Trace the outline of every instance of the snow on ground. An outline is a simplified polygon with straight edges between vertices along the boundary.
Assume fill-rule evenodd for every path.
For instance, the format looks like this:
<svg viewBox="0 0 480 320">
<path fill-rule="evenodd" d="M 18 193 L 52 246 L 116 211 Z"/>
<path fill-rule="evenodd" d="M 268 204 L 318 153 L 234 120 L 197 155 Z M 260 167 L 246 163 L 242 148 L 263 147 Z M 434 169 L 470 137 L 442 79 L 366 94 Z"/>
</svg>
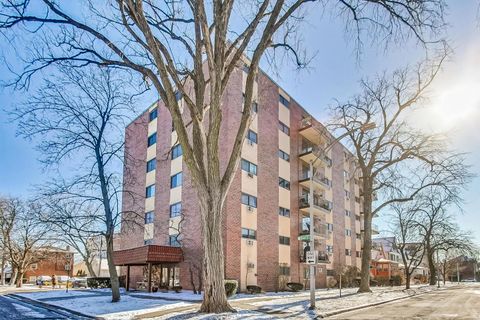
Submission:
<svg viewBox="0 0 480 320">
<path fill-rule="evenodd" d="M 299 319 L 310 319 L 318 315 L 341 309 L 345 309 L 409 296 L 436 289 L 436 286 L 413 286 L 411 290 L 403 290 L 403 287 L 394 287 L 372 288 L 373 292 L 357 294 L 357 288 L 344 289 L 340 298 L 338 289 L 327 290 L 323 289 L 318 289 L 316 295 L 317 311 L 309 311 L 309 291 L 303 291 L 295 293 L 289 292 L 269 293 L 257 295 L 239 294 L 230 300 L 230 304 L 239 312 L 231 314 L 211 315 L 199 314 L 195 312 L 198 308 L 198 303 L 191 302 L 201 300 L 201 295 L 194 295 L 192 291 L 185 290 L 181 293 L 170 292 L 166 293 L 122 293 L 122 300 L 117 303 L 111 303 L 110 290 L 70 290 L 67 294 L 64 290 L 60 291 L 20 293 L 22 296 L 84 313 L 89 315 L 102 317 L 106 319 L 131 319 L 137 316 L 146 315 L 150 318 L 161 319 L 197 319 L 201 320 L 220 319 L 275 319 L 287 315 Z"/>
</svg>

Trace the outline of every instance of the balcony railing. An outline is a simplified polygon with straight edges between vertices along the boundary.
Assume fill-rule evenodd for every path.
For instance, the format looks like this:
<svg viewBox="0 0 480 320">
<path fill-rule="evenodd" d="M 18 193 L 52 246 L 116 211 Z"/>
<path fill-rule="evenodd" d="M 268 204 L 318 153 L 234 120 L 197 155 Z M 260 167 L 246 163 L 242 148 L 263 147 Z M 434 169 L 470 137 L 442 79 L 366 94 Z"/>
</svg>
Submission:
<svg viewBox="0 0 480 320">
<path fill-rule="evenodd" d="M 323 211 L 331 212 L 333 208 L 333 204 L 332 202 L 322 198 L 314 197 L 313 206 L 318 209 L 325 210 Z M 299 200 L 299 204 L 300 208 L 302 208 L 309 207 L 309 197 L 307 196 L 301 196 Z"/>
<path fill-rule="evenodd" d="M 313 122 L 312 123 L 312 119 L 311 117 L 307 117 L 302 119 L 300 125 L 300 129 L 301 129 L 312 126 Z"/>
<path fill-rule="evenodd" d="M 331 180 L 330 180 L 324 176 L 318 176 L 314 174 L 313 179 L 313 181 L 323 185 L 324 186 L 328 188 L 331 188 L 332 184 Z M 303 171 L 300 175 L 300 180 L 305 180 L 310 179 L 310 172 L 308 171 L 304 172 Z"/>
<path fill-rule="evenodd" d="M 320 219 L 314 219 L 314 229 L 313 229 L 315 236 L 319 236 L 325 238 L 326 238 L 327 234 L 327 229 L 326 224 L 322 223 Z M 309 217 L 303 217 L 301 223 L 299 233 L 299 235 L 303 236 L 310 235 L 310 226 L 311 226 Z"/>
<path fill-rule="evenodd" d="M 317 158 L 321 161 L 323 161 L 328 167 L 332 166 L 332 160 L 328 157 L 323 149 L 319 147 L 315 147 L 309 146 L 311 147 L 305 147 L 300 150 L 299 154 L 302 155 L 306 154 L 311 153 Z"/>
<path fill-rule="evenodd" d="M 317 263 L 324 263 L 328 264 L 330 262 L 328 253 L 325 251 L 317 251 Z M 300 258 L 300 262 L 305 263 L 306 261 L 306 254 L 305 252 L 301 252 L 300 255 L 299 260 Z"/>
</svg>

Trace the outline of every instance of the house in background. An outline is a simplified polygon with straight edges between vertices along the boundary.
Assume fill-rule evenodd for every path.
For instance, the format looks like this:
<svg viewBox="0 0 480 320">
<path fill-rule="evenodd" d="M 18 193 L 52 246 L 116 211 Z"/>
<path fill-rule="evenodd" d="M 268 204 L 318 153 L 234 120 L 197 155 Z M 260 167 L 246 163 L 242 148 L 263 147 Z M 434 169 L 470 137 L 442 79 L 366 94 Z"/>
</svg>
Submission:
<svg viewBox="0 0 480 320">
<path fill-rule="evenodd" d="M 40 257 L 37 262 L 31 265 L 26 271 L 24 275 L 23 282 L 34 283 L 39 276 L 49 276 L 53 275 L 60 276 L 73 276 L 74 253 L 68 245 L 65 249 L 51 246 L 53 247 L 43 247 L 37 249 Z"/>
<path fill-rule="evenodd" d="M 93 236 L 88 239 L 87 244 L 91 253 L 93 257 L 91 264 L 96 276 L 99 277 L 109 277 L 110 275 L 108 267 L 106 248 L 105 238 L 100 235 L 96 235 L 98 236 Z M 78 275 L 80 274 L 88 276 L 93 276 L 89 271 L 83 259 L 77 261 L 74 265 L 73 275 Z M 119 239 L 118 234 L 114 234 L 114 250 L 118 250 L 119 246 Z M 117 272 L 120 272 L 120 268 L 117 266 Z"/>
<path fill-rule="evenodd" d="M 370 271 L 372 277 L 375 278 L 380 277 L 389 279 L 393 276 L 399 275 L 403 277 L 403 273 L 401 261 L 402 261 L 400 252 L 398 251 L 396 243 L 394 237 L 383 237 L 373 239 L 371 268 Z"/>
</svg>

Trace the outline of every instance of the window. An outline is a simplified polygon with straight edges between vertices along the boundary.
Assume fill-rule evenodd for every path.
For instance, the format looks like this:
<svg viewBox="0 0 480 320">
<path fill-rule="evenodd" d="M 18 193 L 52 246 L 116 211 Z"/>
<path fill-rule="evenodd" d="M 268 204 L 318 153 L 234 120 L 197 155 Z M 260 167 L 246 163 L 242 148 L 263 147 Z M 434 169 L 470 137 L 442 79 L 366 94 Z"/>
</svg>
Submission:
<svg viewBox="0 0 480 320">
<path fill-rule="evenodd" d="M 344 170 L 344 178 L 348 180 L 350 177 L 350 175 L 348 171 Z"/>
<path fill-rule="evenodd" d="M 146 224 L 153 223 L 154 219 L 154 212 L 152 211 L 148 212 L 145 213 L 144 222 Z"/>
<path fill-rule="evenodd" d="M 176 91 L 175 94 L 176 101 L 178 101 L 182 99 L 183 95 L 180 91 Z"/>
<path fill-rule="evenodd" d="M 156 158 L 152 158 L 154 159 L 149 160 L 147 163 L 146 171 L 148 172 L 152 171 L 156 169 Z"/>
<path fill-rule="evenodd" d="M 360 203 L 360 198 L 359 197 L 355 197 L 355 201 L 356 203 Z"/>
<path fill-rule="evenodd" d="M 351 256 L 351 249 L 345 249 L 345 255 L 347 256 Z"/>
<path fill-rule="evenodd" d="M 290 103 L 288 99 L 281 94 L 279 94 L 279 102 L 285 106 L 285 107 L 289 108 L 289 103 Z"/>
<path fill-rule="evenodd" d="M 144 240 L 144 245 L 149 245 L 153 244 L 153 239 L 148 239 Z"/>
<path fill-rule="evenodd" d="M 283 132 L 284 133 L 289 136 L 290 135 L 290 131 L 289 127 L 280 121 L 279 122 L 279 130 Z"/>
<path fill-rule="evenodd" d="M 326 245 L 326 252 L 329 253 L 333 253 L 333 246 L 331 245 Z"/>
<path fill-rule="evenodd" d="M 356 239 L 362 240 L 361 239 L 361 234 L 360 233 L 356 233 Z"/>
<path fill-rule="evenodd" d="M 327 223 L 327 231 L 333 232 L 333 224 L 329 223 Z"/>
<path fill-rule="evenodd" d="M 345 235 L 349 237 L 351 237 L 351 235 L 352 233 L 350 229 L 345 229 Z"/>
<path fill-rule="evenodd" d="M 169 235 L 169 245 L 172 246 L 176 247 L 180 247 L 181 245 L 179 241 L 179 234 L 174 234 L 176 235 Z"/>
<path fill-rule="evenodd" d="M 351 217 L 351 211 L 347 210 L 345 210 L 345 216 L 350 217 Z"/>
<path fill-rule="evenodd" d="M 279 266 L 279 275 L 285 276 L 289 276 L 290 274 L 290 267 L 288 266 Z"/>
<path fill-rule="evenodd" d="M 171 188 L 175 188 L 181 186 L 182 184 L 182 172 L 180 172 L 171 177 Z"/>
<path fill-rule="evenodd" d="M 157 135 L 156 137 L 156 132 L 154 133 L 148 137 L 147 144 L 148 148 L 149 147 L 156 143 Z"/>
<path fill-rule="evenodd" d="M 361 253 L 363 252 L 359 251 L 356 251 L 356 256 L 357 258 L 361 258 L 362 257 Z"/>
<path fill-rule="evenodd" d="M 257 198 L 251 195 L 244 193 L 242 193 L 241 199 L 241 203 L 245 205 L 247 205 L 251 207 L 257 207 Z"/>
<path fill-rule="evenodd" d="M 156 108 L 150 112 L 149 115 L 149 121 L 152 121 L 157 118 L 158 112 L 158 111 Z"/>
<path fill-rule="evenodd" d="M 182 202 L 178 202 L 171 205 L 170 206 L 170 218 L 176 217 L 181 215 L 182 208 L 181 203 Z"/>
<path fill-rule="evenodd" d="M 280 158 L 288 162 L 289 162 L 289 154 L 281 150 L 279 150 L 278 155 L 279 153 L 279 158 Z"/>
<path fill-rule="evenodd" d="M 243 170 L 254 175 L 257 175 L 257 165 L 254 164 L 244 159 L 242 159 L 241 162 L 241 166 L 242 170 Z"/>
<path fill-rule="evenodd" d="M 153 184 L 151 185 L 146 187 L 146 198 L 149 198 L 154 196 L 155 194 L 155 185 Z"/>
<path fill-rule="evenodd" d="M 279 186 L 288 190 L 290 190 L 290 182 L 282 178 L 279 178 Z"/>
<path fill-rule="evenodd" d="M 242 70 L 246 73 L 249 73 L 250 71 L 250 67 L 246 64 L 244 64 L 242 69 L 244 69 Z"/>
<path fill-rule="evenodd" d="M 327 269 L 327 276 L 335 276 L 335 271 L 332 269 Z"/>
<path fill-rule="evenodd" d="M 180 144 L 177 144 L 172 148 L 171 157 L 172 160 L 177 158 L 181 156 L 182 156 L 183 152 Z"/>
<path fill-rule="evenodd" d="M 360 215 L 355 215 L 355 217 L 356 221 L 360 221 L 361 220 Z"/>
<path fill-rule="evenodd" d="M 242 238 L 251 239 L 255 240 L 256 238 L 256 231 L 251 229 L 243 228 L 242 229 Z"/>
<path fill-rule="evenodd" d="M 348 190 L 344 190 L 346 199 L 349 200 L 350 198 L 350 192 Z"/>
<path fill-rule="evenodd" d="M 175 128 L 173 120 L 172 121 L 172 132 L 175 131 Z"/>
<path fill-rule="evenodd" d="M 290 245 L 290 237 L 280 236 L 279 237 L 279 243 L 282 245 Z"/>
<path fill-rule="evenodd" d="M 38 269 L 38 265 L 39 264 L 35 263 L 30 266 L 32 270 L 37 270 Z"/>
<path fill-rule="evenodd" d="M 256 113 L 258 113 L 258 103 L 256 102 L 252 102 L 252 111 Z"/>
<path fill-rule="evenodd" d="M 257 143 L 257 133 L 253 132 L 255 131 L 249 130 L 248 129 L 247 135 L 247 139 L 253 143 Z"/>
<path fill-rule="evenodd" d="M 279 207 L 279 215 L 287 217 L 290 217 L 290 210 L 282 207 Z"/>
</svg>

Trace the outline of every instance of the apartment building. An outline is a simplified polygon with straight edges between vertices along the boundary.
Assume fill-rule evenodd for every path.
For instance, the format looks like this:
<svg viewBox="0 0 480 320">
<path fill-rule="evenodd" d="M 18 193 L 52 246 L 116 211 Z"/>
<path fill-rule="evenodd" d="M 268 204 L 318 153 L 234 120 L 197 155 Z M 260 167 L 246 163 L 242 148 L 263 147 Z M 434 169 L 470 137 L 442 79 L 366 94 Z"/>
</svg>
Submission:
<svg viewBox="0 0 480 320">
<path fill-rule="evenodd" d="M 324 287 L 336 266 L 355 266 L 360 268 L 362 228 L 359 179 L 353 155 L 340 143 L 333 143 L 334 137 L 286 92 L 261 70 L 254 87 L 254 119 L 248 131 L 242 150 L 241 163 L 235 176 L 225 202 L 223 230 L 226 279 L 238 279 L 242 291 L 248 285 L 257 285 L 268 291 L 280 288 L 287 282 L 307 283 L 309 269 L 305 261 L 305 252 L 309 250 L 309 229 L 312 224 L 315 232 L 315 247 L 322 263 L 316 269 L 317 287 Z M 191 287 L 193 271 L 198 271 L 201 264 L 201 241 L 200 220 L 196 196 L 169 114 L 160 101 L 149 108 L 126 128 L 125 189 L 141 197 L 123 196 L 123 212 L 138 213 L 143 218 L 133 225 L 126 222 L 133 216 L 125 214 L 120 235 L 121 250 L 116 253 L 116 264 L 122 266 L 122 273 L 128 275 L 130 288 L 148 278 L 159 285 L 181 284 L 185 289 Z M 224 108 L 220 149 L 221 163 L 226 164 L 240 120 L 248 65 L 234 71 L 222 100 Z M 314 222 L 309 220 L 309 161 L 315 161 L 314 190 Z"/>
</svg>

